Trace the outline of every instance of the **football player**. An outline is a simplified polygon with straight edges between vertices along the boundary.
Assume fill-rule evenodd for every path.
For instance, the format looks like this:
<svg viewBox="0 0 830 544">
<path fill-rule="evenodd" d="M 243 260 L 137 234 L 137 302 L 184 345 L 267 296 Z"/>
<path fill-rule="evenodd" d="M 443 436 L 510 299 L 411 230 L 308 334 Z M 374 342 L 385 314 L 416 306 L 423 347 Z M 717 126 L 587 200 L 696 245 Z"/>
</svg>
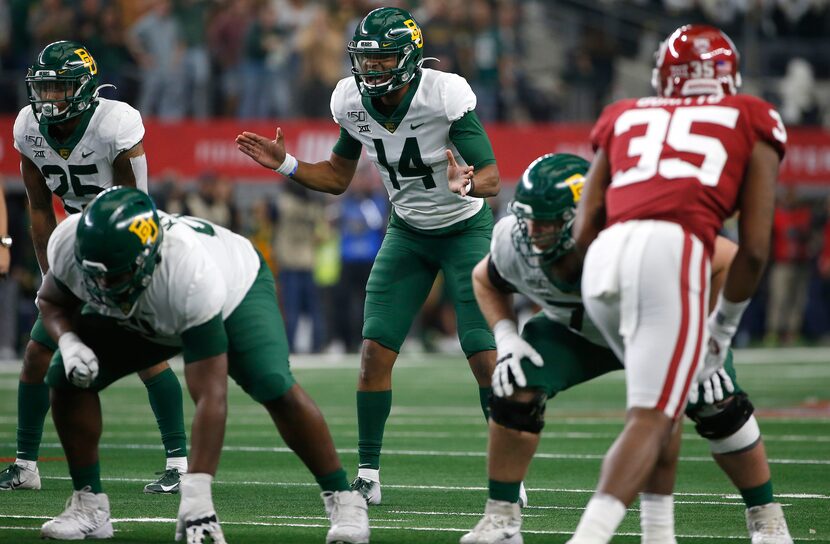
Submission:
<svg viewBox="0 0 830 544">
<path fill-rule="evenodd" d="M 668 499 L 673 489 L 680 436 L 678 420 L 689 396 L 693 401 L 703 385 L 706 401 L 733 387 L 724 366 L 730 344 L 748 302 L 760 281 L 768 255 L 776 179 L 787 137 L 780 115 L 768 102 L 737 92 L 741 83 L 738 53 L 732 41 L 719 29 L 703 25 L 686 25 L 675 30 L 659 47 L 653 81 L 657 96 L 619 101 L 606 108 L 591 133 L 596 155 L 586 179 L 573 230 L 580 254 L 586 252 L 581 288 L 585 309 L 626 369 L 627 414 L 625 427 L 605 457 L 598 485 L 570 542 L 576 544 L 609 542 L 629 506 L 641 491 L 657 490 Z M 705 407 L 697 412 L 698 425 L 716 440 L 714 453 L 738 452 L 755 444 L 760 435 L 756 422 L 748 419 L 739 430 L 725 425 L 734 410 L 743 421 L 750 407 L 745 397 L 737 396 L 723 412 Z M 739 244 L 711 315 L 708 310 L 711 258 L 723 220 L 739 210 Z M 767 503 L 747 518 L 753 542 L 791 543 L 779 505 Z M 674 506 L 667 500 L 663 515 L 670 516 Z M 770 490 L 761 486 L 755 492 L 766 495 Z"/>
<path fill-rule="evenodd" d="M 287 153 L 280 127 L 274 140 L 248 132 L 237 136 L 238 149 L 264 165 L 314 190 L 340 195 L 350 186 L 363 147 L 381 174 L 393 208 L 387 232 L 367 283 L 362 335 L 363 342 L 357 392 L 359 469 L 353 484 L 373 505 L 381 502 L 379 470 L 383 432 L 392 404 L 391 375 L 398 353 L 414 318 L 429 293 L 438 272 L 442 271 L 457 314 L 458 338 L 479 387 L 480 402 L 486 417 L 491 375 L 495 364 L 495 340 L 474 299 L 470 271 L 488 251 L 493 222 L 492 213 L 484 199 L 499 192 L 499 175 L 491 145 L 476 114 L 476 98 L 468 83 L 458 75 L 423 68 L 424 33 L 413 17 L 404 9 L 386 7 L 373 10 L 361 20 L 348 47 L 353 76 L 340 81 L 331 97 L 331 112 L 341 134 L 328 161 L 304 163 Z"/>
<path fill-rule="evenodd" d="M 34 248 L 42 273 L 49 271 L 45 248 L 57 223 L 51 199 L 53 194 L 60 198 L 67 213 L 78 214 L 101 190 L 116 185 L 133 186 L 147 192 L 147 165 L 143 145 L 144 129 L 139 112 L 124 102 L 100 98 L 97 64 L 86 47 L 70 41 L 58 41 L 45 46 L 29 69 L 26 80 L 30 105 L 20 110 L 14 125 L 14 146 L 20 152 L 21 170 L 29 201 Z M 49 406 L 49 391 L 43 379 L 57 346 L 45 331 L 39 315 L 33 327 L 24 355 L 18 391 L 17 457 L 14 462 L 0 474 L 0 490 L 40 489 L 41 483 L 37 463 L 44 422 Z M 179 476 L 187 471 L 187 447 L 182 408 L 182 392 L 178 379 L 164 360 L 156 365 L 142 370 L 139 374 L 147 389 L 149 400 L 159 427 L 166 456 L 166 466 L 160 477 L 143 488 L 146 493 L 178 493 Z"/>
<path fill-rule="evenodd" d="M 112 537 L 109 502 L 101 486 L 97 444 L 101 434 L 101 410 L 97 392 L 121 377 L 181 353 L 185 363 L 185 378 L 195 405 L 189 473 L 182 475 L 176 539 L 195 544 L 207 541 L 225 543 L 211 498 L 211 484 L 221 454 L 226 418 L 227 375 L 231 376 L 251 397 L 265 407 L 286 443 L 294 450 L 317 479 L 331 524 L 326 543 L 368 543 L 369 537 L 367 506 L 361 494 L 351 490 L 326 424 L 316 404 L 295 381 L 289 368 L 287 342 L 270 269 L 249 241 L 208 221 L 186 216 L 174 217 L 158 211 L 149 196 L 135 188 L 113 187 L 98 195 L 81 214 L 70 217 L 55 228 L 47 250 L 50 270 L 46 275 L 38 297 L 44 326 L 60 347 L 46 375 L 53 394 L 53 415 L 70 470 L 74 492 L 63 513 L 43 525 L 41 536 L 59 539 L 104 538 Z"/>
<path fill-rule="evenodd" d="M 540 439 L 546 403 L 558 393 L 623 366 L 584 311 L 579 282 L 582 261 L 575 250 L 571 229 L 589 163 L 578 156 L 552 153 L 536 159 L 523 174 L 509 208 L 511 213 L 495 225 L 490 253 L 474 269 L 475 297 L 496 334 L 499 363 L 494 374 L 488 458 L 489 476 L 489 496 L 482 519 L 471 532 L 461 538 L 461 544 L 515 544 L 521 542 L 518 491 Z M 725 364 L 725 390 L 687 406 L 685 413 L 697 423 L 696 430 L 709 441 L 713 457 L 740 491 L 747 506 L 746 516 L 754 543 L 784 543 L 774 532 L 788 534 L 780 505 L 774 502 L 766 454 L 750 401 L 737 383 L 730 351 Z M 639 495 L 643 543 L 673 542 L 672 495 L 661 489 L 646 489 Z M 737 247 L 729 240 L 718 237 L 712 263 L 712 306 Z M 542 309 L 518 333 L 510 294 L 523 293 Z"/>
</svg>

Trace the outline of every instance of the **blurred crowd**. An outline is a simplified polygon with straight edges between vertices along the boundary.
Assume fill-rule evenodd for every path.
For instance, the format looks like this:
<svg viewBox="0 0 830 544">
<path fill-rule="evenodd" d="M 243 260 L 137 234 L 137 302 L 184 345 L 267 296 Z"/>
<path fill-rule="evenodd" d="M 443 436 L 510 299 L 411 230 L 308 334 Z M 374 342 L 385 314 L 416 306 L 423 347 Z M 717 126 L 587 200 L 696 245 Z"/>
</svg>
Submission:
<svg viewBox="0 0 830 544">
<path fill-rule="evenodd" d="M 359 19 L 374 6 L 397 5 L 410 9 L 424 28 L 427 65 L 465 76 L 478 94 L 478 113 L 484 121 L 592 121 L 608 100 L 650 92 L 648 76 L 658 41 L 683 22 L 707 22 L 721 26 L 734 38 L 743 55 L 742 67 L 747 90 L 775 102 L 788 124 L 830 124 L 830 49 L 826 43 L 830 19 L 829 0 L 421 0 L 22 0 L 0 1 L 0 113 L 13 113 L 26 102 L 23 75 L 38 51 L 47 43 L 61 39 L 75 39 L 88 47 L 99 64 L 102 81 L 119 87 L 114 95 L 138 107 L 143 115 L 167 119 L 221 117 L 258 118 L 328 117 L 329 94 L 338 80 L 350 72 L 345 48 Z"/>
</svg>

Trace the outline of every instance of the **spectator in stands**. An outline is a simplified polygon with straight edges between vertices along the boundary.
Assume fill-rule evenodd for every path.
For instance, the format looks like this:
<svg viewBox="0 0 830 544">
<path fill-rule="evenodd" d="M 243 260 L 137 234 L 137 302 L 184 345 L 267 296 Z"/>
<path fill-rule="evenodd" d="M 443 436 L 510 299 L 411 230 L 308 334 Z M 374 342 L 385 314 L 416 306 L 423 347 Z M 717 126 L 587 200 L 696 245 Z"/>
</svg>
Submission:
<svg viewBox="0 0 830 544">
<path fill-rule="evenodd" d="M 183 213 L 205 219 L 234 231 L 238 231 L 237 216 L 232 196 L 233 185 L 226 177 L 218 176 L 212 172 L 205 172 L 200 176 L 196 191 L 192 191 L 185 196 Z"/>
<path fill-rule="evenodd" d="M 233 116 L 237 114 L 241 93 L 242 65 L 245 37 L 253 12 L 249 0 L 233 0 L 219 5 L 218 10 L 209 21 L 206 34 L 208 50 L 214 75 L 217 83 L 215 87 L 219 94 L 217 102 L 217 114 L 224 116 Z"/>
<path fill-rule="evenodd" d="M 209 0 L 178 0 L 175 6 L 174 15 L 181 30 L 185 50 L 183 59 L 184 73 L 184 82 L 186 101 L 189 112 L 195 119 L 206 119 L 210 113 L 210 62 L 206 45 L 205 29 L 207 24 L 209 10 L 213 2 Z"/>
<path fill-rule="evenodd" d="M 298 31 L 297 46 L 301 59 L 301 68 L 299 76 L 299 106 L 304 116 L 319 118 L 331 116 L 329 101 L 334 87 L 343 76 L 343 46 L 342 39 L 345 21 L 341 21 L 335 17 L 333 9 L 317 6 L 314 13 L 314 18 L 310 24 Z"/>
<path fill-rule="evenodd" d="M 157 116 L 166 120 L 176 120 L 184 117 L 185 105 L 182 71 L 184 50 L 184 44 L 177 20 L 172 16 L 170 0 L 148 0 L 148 10 L 129 29 L 127 35 L 127 44 L 132 55 L 141 69 L 141 85 L 138 108 L 144 117 Z"/>
<path fill-rule="evenodd" d="M 245 38 L 245 46 L 243 66 L 243 85 L 239 115 L 240 119 L 263 118 L 275 114 L 280 118 L 291 109 L 291 78 L 287 70 L 287 64 L 290 53 L 287 33 L 278 23 L 278 16 L 272 4 L 266 3 L 259 6 L 256 19 L 248 28 Z"/>
<path fill-rule="evenodd" d="M 34 57 L 41 48 L 53 42 L 65 39 L 72 34 L 73 28 L 74 15 L 71 7 L 62 0 L 41 0 L 41 2 L 32 4 L 30 10 L 28 18 L 28 26 L 30 34 L 33 39 L 31 45 L 37 51 L 33 51 L 30 57 Z"/>
<path fill-rule="evenodd" d="M 769 297 L 767 309 L 767 326 L 766 342 L 771 345 L 783 344 L 790 345 L 799 339 L 802 325 L 811 270 L 810 256 L 810 247 L 812 227 L 812 212 L 810 206 L 799 200 L 794 186 L 789 185 L 776 207 L 773 226 L 772 253 L 769 271 Z"/>
<path fill-rule="evenodd" d="M 815 81 L 812 65 L 806 60 L 802 58 L 792 58 L 788 63 L 786 73 L 780 84 L 781 104 L 780 111 L 785 123 L 789 125 L 809 124 L 814 125 L 820 123 L 820 114 L 816 98 Z"/>
</svg>

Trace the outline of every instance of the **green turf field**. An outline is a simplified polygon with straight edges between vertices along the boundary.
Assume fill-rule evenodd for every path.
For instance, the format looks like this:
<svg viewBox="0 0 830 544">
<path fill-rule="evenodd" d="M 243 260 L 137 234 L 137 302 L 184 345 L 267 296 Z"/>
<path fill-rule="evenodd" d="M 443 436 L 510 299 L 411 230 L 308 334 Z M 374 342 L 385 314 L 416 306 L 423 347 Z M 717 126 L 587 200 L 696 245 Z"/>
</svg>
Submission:
<svg viewBox="0 0 830 544">
<path fill-rule="evenodd" d="M 486 496 L 485 448 L 486 428 L 478 403 L 478 390 L 462 356 L 427 355 L 402 357 L 394 373 L 393 411 L 387 426 L 382 467 L 383 505 L 371 508 L 372 543 L 453 543 L 480 518 Z M 797 542 L 830 542 L 830 361 L 802 357 L 798 352 L 737 356 L 739 379 L 756 404 L 772 467 L 775 488 Z M 311 477 L 277 435 L 266 413 L 232 384 L 225 448 L 214 488 L 214 501 L 229 543 L 323 543 L 327 525 L 319 492 Z M 527 543 L 563 543 L 575 527 L 595 485 L 602 456 L 620 430 L 625 397 L 621 372 L 564 394 L 549 403 L 542 444 L 527 479 L 530 507 L 524 510 L 524 538 Z M 144 388 L 138 378 L 130 376 L 102 394 L 105 426 L 101 450 L 103 483 L 110 498 L 116 535 L 112 542 L 172 542 L 178 496 L 144 496 L 142 488 L 163 465 L 162 449 Z M 748 542 L 741 499 L 708 455 L 708 447 L 687 424 L 676 493 L 676 526 L 679 543 Z M 52 460 L 40 463 L 43 491 L 4 492 L 0 494 L 0 543 L 37 542 L 41 523 L 60 512 L 72 489 L 54 429 L 48 420 L 41 455 Z M 323 409 L 351 478 L 356 470 L 356 423 L 354 402 L 357 360 L 351 357 L 337 362 L 307 357 L 296 360 L 295 375 Z M 15 443 L 17 368 L 3 367 L 0 371 L 0 456 L 13 456 Z M 639 543 L 639 522 L 635 503 L 613 542 Z M 781 364 L 742 364 L 746 358 L 777 360 Z M 188 422 L 193 412 L 189 400 L 185 407 Z"/>
</svg>

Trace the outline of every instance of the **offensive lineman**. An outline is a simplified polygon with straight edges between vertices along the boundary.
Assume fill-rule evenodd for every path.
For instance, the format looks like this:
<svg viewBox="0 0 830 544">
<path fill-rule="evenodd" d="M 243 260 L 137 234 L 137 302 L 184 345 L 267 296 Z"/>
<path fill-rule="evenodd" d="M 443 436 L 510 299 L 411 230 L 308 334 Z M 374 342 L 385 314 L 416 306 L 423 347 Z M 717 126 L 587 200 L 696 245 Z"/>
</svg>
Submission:
<svg viewBox="0 0 830 544">
<path fill-rule="evenodd" d="M 517 504 L 519 487 L 537 447 L 543 426 L 546 402 L 560 392 L 611 371 L 623 368 L 589 317 L 584 314 L 579 284 L 581 260 L 574 249 L 571 227 L 589 164 L 583 158 L 566 154 L 544 155 L 530 164 L 518 184 L 509 214 L 495 225 L 490 253 L 474 269 L 474 285 L 479 306 L 495 331 L 500 362 L 494 375 L 488 458 L 490 492 L 483 518 L 470 533 L 461 538 L 461 544 L 520 544 L 521 515 Z M 766 454 L 750 401 L 737 384 L 731 354 L 726 361 L 727 378 L 722 378 L 728 389 L 687 407 L 686 414 L 696 422 L 698 433 L 709 441 L 713 457 L 737 487 L 745 501 L 747 522 L 753 543 L 780 544 L 791 543 L 781 507 L 773 498 Z M 644 490 L 640 497 L 640 516 L 644 543 L 674 542 L 674 526 L 670 508 L 672 496 L 657 488 Z M 712 266 L 713 305 L 735 250 L 735 244 L 724 238 L 718 238 Z M 518 333 L 510 296 L 519 291 L 543 309 Z"/>
<path fill-rule="evenodd" d="M 20 152 L 21 170 L 30 205 L 33 241 L 37 258 L 43 275 L 49 270 L 46 251 L 48 241 L 56 225 L 52 194 L 60 197 L 68 214 L 77 214 L 100 192 L 115 185 L 132 186 L 147 192 L 147 164 L 143 146 L 144 129 L 139 112 L 125 103 L 98 97 L 98 67 L 88 50 L 81 45 L 70 41 L 59 41 L 47 45 L 40 53 L 26 76 L 30 105 L 20 111 L 14 125 L 14 146 Z M 25 350 L 18 391 L 17 459 L 0 474 L 0 490 L 40 489 L 41 485 L 37 462 L 45 417 L 49 409 L 49 390 L 44 380 L 52 355 L 58 347 L 44 329 L 40 315 L 33 327 Z M 187 472 L 187 447 L 182 408 L 182 392 L 178 379 L 164 360 L 155 365 L 140 371 L 160 430 L 167 459 L 165 470 L 159 479 L 144 486 L 145 493 L 178 493 L 180 474 Z"/>
<path fill-rule="evenodd" d="M 331 525 L 326 543 L 369 543 L 367 506 L 361 494 L 350 489 L 327 426 L 317 406 L 294 379 L 289 368 L 287 342 L 276 296 L 273 277 L 267 265 L 248 240 L 212 223 L 193 217 L 174 217 L 158 211 L 149 196 L 134 188 L 113 187 L 98 195 L 82 213 L 71 217 L 57 227 L 48 246 L 50 269 L 39 292 L 39 304 L 47 331 L 61 345 L 46 377 L 52 389 L 55 423 L 71 472 L 74 491 L 65 511 L 43 525 L 41 535 L 57 539 L 108 538 L 113 535 L 108 497 L 102 489 L 98 467 L 98 443 L 101 433 L 101 411 L 97 392 L 119 378 L 180 353 L 184 359 L 187 384 L 196 407 L 192 426 L 191 471 L 182 476 L 176 539 L 192 544 L 226 542 L 212 502 L 211 485 L 221 454 L 226 420 L 228 375 L 268 411 L 284 440 L 316 477 Z"/>
<path fill-rule="evenodd" d="M 680 26 L 660 45 L 652 80 L 658 96 L 619 101 L 607 107 L 592 130 L 591 138 L 596 154 L 587 176 L 574 225 L 574 236 L 580 253 L 586 252 L 581 287 L 585 309 L 625 367 L 627 399 L 626 425 L 605 457 L 596 492 L 590 499 L 570 544 L 603 544 L 610 541 L 632 500 L 644 489 L 658 488 L 671 495 L 679 446 L 679 418 L 688 397 L 697 397 L 699 384 L 716 389 L 728 386 L 723 366 L 742 315 L 760 281 L 768 255 L 776 178 L 788 136 L 780 116 L 770 104 L 751 96 L 736 93 L 741 82 L 738 53 L 732 41 L 719 29 L 703 25 Z M 717 233 L 726 217 L 739 210 L 739 246 L 728 271 L 714 311 L 709 315 L 709 271 Z M 782 518 L 773 540 L 753 533 L 753 542 L 791 542 Z M 759 433 L 755 426 L 721 444 L 731 448 Z"/>
<path fill-rule="evenodd" d="M 494 338 L 475 301 L 471 280 L 472 268 L 488 251 L 493 222 L 491 210 L 483 199 L 499 192 L 499 176 L 491 145 L 475 113 L 476 98 L 467 82 L 458 75 L 422 68 L 424 39 L 420 26 L 407 11 L 397 8 L 375 8 L 360 22 L 348 47 L 354 77 L 342 79 L 331 96 L 332 116 L 340 127 L 340 137 L 328 161 L 313 163 L 300 162 L 286 151 L 280 127 L 274 141 L 247 131 L 237 137 L 238 148 L 264 166 L 288 176 L 310 189 L 339 195 L 349 187 L 364 145 L 371 160 L 376 164 L 387 189 L 393 210 L 385 239 L 375 261 L 366 288 L 361 366 L 357 390 L 359 470 L 352 488 L 360 490 L 370 504 L 381 504 L 379 469 L 383 432 L 392 404 L 391 378 L 393 366 L 413 319 L 429 293 L 438 271 L 442 270 L 456 310 L 459 341 L 479 386 L 479 398 L 486 417 L 491 375 L 495 365 Z"/>
</svg>

